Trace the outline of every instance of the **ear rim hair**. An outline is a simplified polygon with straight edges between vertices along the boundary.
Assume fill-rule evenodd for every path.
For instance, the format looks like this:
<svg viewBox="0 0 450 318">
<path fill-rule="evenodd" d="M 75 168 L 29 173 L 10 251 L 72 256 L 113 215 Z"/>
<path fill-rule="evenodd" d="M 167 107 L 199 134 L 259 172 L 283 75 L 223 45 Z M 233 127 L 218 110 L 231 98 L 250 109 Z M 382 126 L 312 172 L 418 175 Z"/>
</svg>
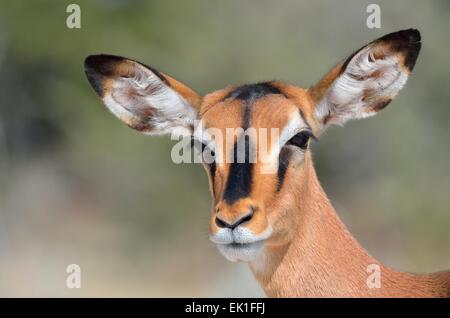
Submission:
<svg viewBox="0 0 450 318">
<path fill-rule="evenodd" d="M 342 125 L 350 119 L 356 119 L 369 117 L 384 109 L 403 87 L 407 79 L 414 67 L 421 49 L 421 36 L 419 31 L 415 29 L 407 29 L 387 34 L 365 45 L 352 54 L 333 68 L 319 81 L 308 89 L 309 95 L 315 107 L 315 113 L 317 121 L 324 127 L 330 124 Z M 327 97 L 336 85 L 348 71 L 349 65 L 357 64 L 357 59 L 363 55 L 363 53 L 369 53 L 369 58 L 375 56 L 375 60 L 370 62 L 376 63 L 385 59 L 391 59 L 396 60 L 399 67 L 399 74 L 403 74 L 405 78 L 401 79 L 403 82 L 398 84 L 398 89 L 394 87 L 390 96 L 382 96 L 376 100 L 372 101 L 369 107 L 358 112 L 346 117 L 340 117 L 336 113 L 337 105 L 335 108 L 325 105 Z M 332 119 L 335 115 L 335 120 Z"/>
<path fill-rule="evenodd" d="M 201 97 L 187 86 L 167 75 L 158 71 L 154 68 L 132 59 L 114 55 L 104 54 L 88 55 L 84 62 L 85 73 L 89 82 L 98 96 L 113 114 L 130 127 L 142 133 L 153 135 L 160 135 L 173 133 L 184 135 L 191 134 L 193 122 L 197 118 L 201 102 Z M 159 107 L 157 97 L 154 101 L 158 105 L 137 105 L 138 107 L 127 107 L 126 103 L 121 103 L 114 99 L 114 90 L 129 89 L 130 103 L 135 99 L 145 104 L 154 95 L 158 94 L 165 99 L 160 100 L 160 104 L 170 102 L 167 98 L 172 99 L 176 109 L 170 113 L 168 118 L 164 118 L 164 113 L 171 109 Z M 114 85 L 121 82 L 126 84 L 128 80 L 128 86 L 124 88 L 118 88 Z M 164 121 L 171 124 L 163 129 Z"/>
</svg>

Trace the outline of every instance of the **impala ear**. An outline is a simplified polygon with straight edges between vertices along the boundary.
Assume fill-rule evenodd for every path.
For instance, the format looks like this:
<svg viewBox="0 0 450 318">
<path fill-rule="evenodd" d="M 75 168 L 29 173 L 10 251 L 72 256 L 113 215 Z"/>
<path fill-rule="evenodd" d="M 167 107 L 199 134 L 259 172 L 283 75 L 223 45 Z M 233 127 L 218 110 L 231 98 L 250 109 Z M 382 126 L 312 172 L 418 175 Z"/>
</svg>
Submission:
<svg viewBox="0 0 450 318">
<path fill-rule="evenodd" d="M 413 69 L 421 47 L 421 39 L 419 31 L 410 29 L 388 34 L 378 39 L 361 48 L 345 60 L 337 65 L 316 84 L 312 87 L 308 91 L 315 105 L 315 115 L 318 122 L 324 126 L 328 124 L 336 124 L 341 125 L 350 119 L 357 119 L 371 116 L 387 106 L 390 102 L 404 86 L 410 73 Z"/>
<path fill-rule="evenodd" d="M 128 126 L 143 133 L 156 135 L 167 134 L 187 135 L 191 134 L 200 103 L 200 96 L 183 84 L 164 74 L 133 60 L 111 55 L 90 55 L 85 60 L 85 73 L 91 85 L 111 112 Z"/>
</svg>

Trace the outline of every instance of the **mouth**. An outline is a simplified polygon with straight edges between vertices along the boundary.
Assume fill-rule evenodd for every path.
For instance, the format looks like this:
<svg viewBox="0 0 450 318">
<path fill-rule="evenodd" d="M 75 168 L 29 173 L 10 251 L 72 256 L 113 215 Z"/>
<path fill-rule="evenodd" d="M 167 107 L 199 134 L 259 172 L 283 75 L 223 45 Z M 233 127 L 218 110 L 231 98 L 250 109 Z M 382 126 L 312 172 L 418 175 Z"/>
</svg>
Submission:
<svg viewBox="0 0 450 318">
<path fill-rule="evenodd" d="M 264 244 L 264 239 L 259 241 L 250 243 L 237 243 L 235 242 L 227 244 L 216 244 L 217 248 L 224 257 L 230 261 L 235 262 L 239 261 L 248 262 L 254 260 L 261 252 L 263 248 Z"/>
</svg>

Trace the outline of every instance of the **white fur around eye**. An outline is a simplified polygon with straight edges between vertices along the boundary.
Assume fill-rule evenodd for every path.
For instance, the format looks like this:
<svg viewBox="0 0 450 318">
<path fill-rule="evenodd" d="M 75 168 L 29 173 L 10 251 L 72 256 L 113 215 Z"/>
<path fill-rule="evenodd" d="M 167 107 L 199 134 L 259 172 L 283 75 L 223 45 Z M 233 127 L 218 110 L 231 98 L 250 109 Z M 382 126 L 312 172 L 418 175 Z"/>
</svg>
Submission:
<svg viewBox="0 0 450 318">
<path fill-rule="evenodd" d="M 372 46 L 368 46 L 356 54 L 348 64 L 345 70 L 331 85 L 316 107 L 316 116 L 320 119 L 328 118 L 330 123 L 342 125 L 349 119 L 356 119 L 368 117 L 373 115 L 377 112 L 370 108 L 371 103 L 380 100 L 392 98 L 402 89 L 406 82 L 408 77 L 407 73 L 400 65 L 400 61 L 398 55 L 389 55 L 376 59 L 373 54 L 374 50 Z"/>
<path fill-rule="evenodd" d="M 282 130 L 280 134 L 279 141 L 279 148 L 280 148 L 290 139 L 307 126 L 307 125 L 302 117 L 299 112 L 294 112 L 291 116 L 290 120 L 287 124 Z"/>
</svg>

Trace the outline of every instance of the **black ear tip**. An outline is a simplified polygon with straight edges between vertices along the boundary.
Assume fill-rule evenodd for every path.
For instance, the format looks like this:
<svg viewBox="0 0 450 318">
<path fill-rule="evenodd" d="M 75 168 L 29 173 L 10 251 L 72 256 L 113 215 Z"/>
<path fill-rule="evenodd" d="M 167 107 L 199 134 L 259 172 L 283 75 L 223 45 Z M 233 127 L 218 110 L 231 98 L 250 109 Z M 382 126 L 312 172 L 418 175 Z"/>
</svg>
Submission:
<svg viewBox="0 0 450 318">
<path fill-rule="evenodd" d="M 409 29 L 407 30 L 399 31 L 402 33 L 403 43 L 398 44 L 399 50 L 403 52 L 405 57 L 404 64 L 411 72 L 413 70 L 420 52 L 421 46 L 421 36 L 420 32 L 416 29 Z"/>
<path fill-rule="evenodd" d="M 84 61 L 84 66 L 85 70 L 92 70 L 96 64 L 96 60 L 98 59 L 99 55 L 90 55 L 86 57 Z"/>
<path fill-rule="evenodd" d="M 102 98 L 104 94 L 104 87 L 103 83 L 105 79 L 103 74 L 104 66 L 105 59 L 103 55 L 90 55 L 85 58 L 84 63 L 84 70 L 87 78 L 89 82 L 97 94 Z"/>
<path fill-rule="evenodd" d="M 90 55 L 85 58 L 84 63 L 84 67 L 85 73 L 91 85 L 99 96 L 102 97 L 104 92 L 103 84 L 107 76 L 111 76 L 115 74 L 117 64 L 125 60 L 125 58 L 119 56 L 103 54 L 98 54 L 96 55 Z"/>
<path fill-rule="evenodd" d="M 412 28 L 410 29 L 399 31 L 399 33 L 403 39 L 404 38 L 407 42 L 412 43 L 416 43 L 421 41 L 421 36 L 420 32 L 416 29 L 412 29 Z"/>
<path fill-rule="evenodd" d="M 404 64 L 411 72 L 414 67 L 421 48 L 421 36 L 420 32 L 416 29 L 408 29 L 402 30 L 388 34 L 379 39 L 374 42 L 379 43 L 385 43 L 389 44 L 392 50 L 396 52 L 401 52 L 405 57 Z"/>
<path fill-rule="evenodd" d="M 85 69 L 94 70 L 103 74 L 106 75 L 113 70 L 114 66 L 123 61 L 127 59 L 119 56 L 103 54 L 99 54 L 97 55 L 90 55 L 85 58 L 84 65 Z"/>
<path fill-rule="evenodd" d="M 384 42 L 391 42 L 392 44 L 403 45 L 412 45 L 420 43 L 421 39 L 421 35 L 419 31 L 415 29 L 410 28 L 412 29 L 401 30 L 396 32 L 390 33 L 382 37 L 378 40 L 375 42 L 379 41 Z"/>
</svg>

